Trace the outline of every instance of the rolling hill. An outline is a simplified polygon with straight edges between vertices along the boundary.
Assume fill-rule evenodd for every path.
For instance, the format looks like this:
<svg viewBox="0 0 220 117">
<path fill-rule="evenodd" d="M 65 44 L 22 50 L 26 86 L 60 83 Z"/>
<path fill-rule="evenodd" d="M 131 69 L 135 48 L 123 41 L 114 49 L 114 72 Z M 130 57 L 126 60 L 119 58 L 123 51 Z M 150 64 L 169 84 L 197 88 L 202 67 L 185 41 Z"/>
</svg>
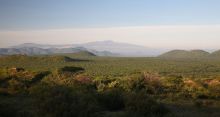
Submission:
<svg viewBox="0 0 220 117">
<path fill-rule="evenodd" d="M 97 56 L 93 53 L 88 51 L 79 51 L 81 52 L 73 53 L 72 56 L 75 57 L 92 57 Z"/>
<path fill-rule="evenodd" d="M 210 54 L 210 57 L 215 58 L 220 58 L 220 50 L 218 50 Z"/>
<path fill-rule="evenodd" d="M 57 45 L 39 44 L 30 43 L 26 43 L 14 46 L 11 47 L 14 48 L 22 48 L 26 47 L 30 48 L 31 47 L 47 49 L 52 48 L 60 48 L 58 49 L 65 48 L 78 48 L 76 47 L 84 48 L 92 53 L 96 51 L 97 52 L 102 52 L 100 53 L 96 53 L 96 55 L 100 54 L 102 56 L 140 56 L 140 57 L 147 56 L 156 56 L 166 51 L 162 49 L 154 49 L 143 46 L 132 44 L 117 42 L 116 42 L 108 40 L 106 41 L 98 41 L 85 43 L 79 44 L 75 44 Z"/>
<path fill-rule="evenodd" d="M 47 54 L 51 53 L 51 50 L 39 48 L 33 47 L 29 48 L 26 47 L 22 48 L 0 48 L 0 54 L 4 55 L 8 55 L 21 54 L 34 55 L 37 54 L 35 55 L 40 54 Z"/>
<path fill-rule="evenodd" d="M 52 48 L 44 49 L 36 47 L 23 47 L 21 48 L 0 48 L 0 56 L 7 55 L 19 55 L 17 54 L 24 55 L 43 55 L 60 54 L 68 54 L 66 53 L 75 54 L 85 54 L 86 56 L 89 55 L 106 56 L 121 56 L 118 54 L 112 53 L 108 51 L 101 51 L 91 50 L 87 50 L 87 49 L 82 47 L 68 48 Z"/>
<path fill-rule="evenodd" d="M 73 55 L 80 56 L 97 56 L 91 52 L 85 51 L 79 51 L 81 52 L 73 53 Z"/>
<path fill-rule="evenodd" d="M 193 50 L 189 51 L 183 50 L 173 50 L 168 52 L 167 52 L 159 56 L 159 57 L 166 58 L 202 58 L 207 57 L 211 54 L 203 50 Z"/>
<path fill-rule="evenodd" d="M 219 52 L 217 51 L 211 54 L 203 50 L 193 50 L 189 51 L 185 50 L 174 50 L 167 52 L 166 53 L 167 49 L 154 49 L 143 46 L 132 44 L 117 42 L 106 40 L 108 41 L 98 41 L 79 44 L 74 44 L 58 45 L 40 44 L 30 43 L 26 43 L 14 46 L 10 48 L 0 48 L 0 55 L 8 55 L 19 54 L 36 55 L 43 54 L 72 53 L 77 53 L 81 51 L 87 51 L 92 53 L 98 56 L 104 56 L 131 57 L 145 57 L 156 56 L 170 58 L 192 58 L 211 57 L 217 57 Z"/>
<path fill-rule="evenodd" d="M 50 48 L 46 49 L 35 47 L 23 47 L 21 48 L 0 48 L 0 54 L 3 55 L 15 55 L 19 54 L 24 55 L 47 55 L 51 54 L 64 53 L 77 53 L 83 51 L 87 51 L 86 49 L 81 47 L 71 48 Z"/>
<path fill-rule="evenodd" d="M 37 63 L 42 62 L 67 62 L 80 61 L 77 59 L 75 59 L 65 56 L 58 55 L 54 56 L 55 55 L 51 56 L 35 56 L 19 55 L 8 55 L 10 56 L 5 56 L 0 58 L 0 61 L 6 63 L 13 63 L 11 64 L 19 62 L 20 63 L 26 63 L 33 62 L 33 61 Z"/>
<path fill-rule="evenodd" d="M 143 46 L 132 44 L 117 42 L 112 41 L 108 40 L 106 41 L 99 41 L 86 43 L 79 45 L 82 47 L 84 47 L 90 50 L 103 51 L 107 51 L 113 53 L 117 53 L 121 56 L 154 56 L 161 52 L 157 49 L 153 49 Z"/>
<path fill-rule="evenodd" d="M 116 54 L 114 54 L 110 52 L 106 51 L 101 51 L 101 52 L 93 50 L 92 52 L 90 51 L 82 51 L 74 53 L 59 53 L 54 55 L 60 55 L 67 56 L 73 58 L 77 57 L 75 58 L 81 57 L 79 58 L 84 57 L 82 58 L 86 57 L 90 57 L 103 56 L 108 57 L 109 56 L 114 57 L 118 55 Z"/>
</svg>

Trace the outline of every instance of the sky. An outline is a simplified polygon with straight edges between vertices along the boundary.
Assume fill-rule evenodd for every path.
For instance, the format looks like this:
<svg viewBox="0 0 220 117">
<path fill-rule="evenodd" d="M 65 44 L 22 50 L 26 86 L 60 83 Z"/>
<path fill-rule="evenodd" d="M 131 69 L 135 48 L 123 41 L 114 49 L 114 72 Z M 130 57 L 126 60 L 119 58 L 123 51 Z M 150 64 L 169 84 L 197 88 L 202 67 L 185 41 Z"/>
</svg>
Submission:
<svg viewBox="0 0 220 117">
<path fill-rule="evenodd" d="M 0 0 L 0 47 L 7 47 L 23 43 L 57 44 L 69 44 L 82 43 L 94 41 L 112 40 L 118 42 L 123 42 L 155 48 L 195 49 L 220 49 L 220 0 L 61 0 Z"/>
</svg>

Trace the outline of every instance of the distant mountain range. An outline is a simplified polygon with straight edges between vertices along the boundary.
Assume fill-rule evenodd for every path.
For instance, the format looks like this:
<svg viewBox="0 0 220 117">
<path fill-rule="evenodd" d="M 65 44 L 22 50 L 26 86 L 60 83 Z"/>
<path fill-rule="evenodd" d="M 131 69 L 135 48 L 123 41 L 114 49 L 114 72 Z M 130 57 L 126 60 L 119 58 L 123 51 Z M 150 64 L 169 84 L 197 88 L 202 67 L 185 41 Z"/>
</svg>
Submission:
<svg viewBox="0 0 220 117">
<path fill-rule="evenodd" d="M 111 41 L 96 41 L 98 42 L 93 42 L 77 45 L 75 46 L 82 47 L 93 50 L 102 51 L 106 51 L 114 53 L 117 53 L 121 55 L 119 56 L 156 56 L 162 53 L 162 51 L 158 49 L 154 49 L 143 46 L 135 45 L 134 44 L 122 43 Z"/>
<path fill-rule="evenodd" d="M 216 51 L 212 53 L 207 52 L 203 50 L 192 50 L 188 51 L 184 50 L 174 50 L 167 52 L 159 56 L 159 57 L 164 58 L 220 58 L 220 50 Z"/>
<path fill-rule="evenodd" d="M 99 56 L 133 56 L 131 57 L 138 56 L 156 56 L 166 51 L 165 50 L 155 49 L 154 49 L 142 46 L 125 43 L 120 43 L 112 41 L 95 41 L 97 42 L 92 42 L 80 44 L 76 44 L 56 45 L 40 44 L 30 43 L 26 43 L 14 46 L 11 47 L 4 50 L 1 50 L 6 52 L 6 53 L 3 54 L 7 54 L 7 50 L 9 55 L 10 54 L 19 53 L 27 53 L 29 54 L 33 52 L 33 53 L 40 54 L 45 54 L 50 53 L 48 54 L 55 53 L 68 53 L 78 51 L 79 48 L 83 48 L 83 50 L 86 50 L 95 54 Z M 3 52 L 0 52 L 0 53 L 1 54 Z"/>
<path fill-rule="evenodd" d="M 2 55 L 6 55 L 21 54 L 32 55 L 47 54 L 63 53 L 74 53 L 79 52 L 85 50 L 84 48 L 64 48 L 60 49 L 56 48 L 50 48 L 46 49 L 35 47 L 21 47 L 19 48 L 2 48 L 1 47 L 0 52 Z"/>
<path fill-rule="evenodd" d="M 73 54 L 76 53 L 76 54 L 81 53 L 93 54 L 99 56 L 118 56 L 118 54 L 110 53 L 112 52 L 102 51 L 88 50 L 84 48 L 80 47 L 72 48 L 52 48 L 44 49 L 36 47 L 22 47 L 18 48 L 1 48 L 0 50 L 0 54 L 1 56 L 6 55 L 14 55 L 18 54 L 27 55 L 41 55 L 56 54 L 73 53 Z"/>
<path fill-rule="evenodd" d="M 189 51 L 185 50 L 171 50 L 173 51 L 165 52 L 168 50 L 164 49 L 154 49 L 142 46 L 125 43 L 121 43 L 112 41 L 95 41 L 97 42 L 92 42 L 80 44 L 74 44 L 58 45 L 40 44 L 30 43 L 26 43 L 10 47 L 11 48 L 0 48 L 0 56 L 5 55 L 21 54 L 32 55 L 52 54 L 65 53 L 73 53 L 86 52 L 91 53 L 98 56 L 110 56 L 131 57 L 141 57 L 158 56 L 164 58 L 191 58 L 212 57 L 219 57 L 220 55 L 220 50 L 212 53 L 207 52 L 203 50 L 193 50 Z"/>
</svg>

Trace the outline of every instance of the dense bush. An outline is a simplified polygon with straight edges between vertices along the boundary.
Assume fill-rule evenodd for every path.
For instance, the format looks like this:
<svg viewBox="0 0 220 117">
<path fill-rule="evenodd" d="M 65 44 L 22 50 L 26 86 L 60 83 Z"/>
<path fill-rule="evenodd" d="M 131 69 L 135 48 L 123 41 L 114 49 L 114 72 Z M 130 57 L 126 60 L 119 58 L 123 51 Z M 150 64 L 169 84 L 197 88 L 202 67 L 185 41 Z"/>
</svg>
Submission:
<svg viewBox="0 0 220 117">
<path fill-rule="evenodd" d="M 66 67 L 60 68 L 57 70 L 58 74 L 67 73 L 75 73 L 81 71 L 85 70 L 84 69 L 80 67 L 64 66 Z"/>
<path fill-rule="evenodd" d="M 18 115 L 17 109 L 11 104 L 9 103 L 0 103 L 0 116 L 3 117 L 16 117 L 14 116 Z"/>
<path fill-rule="evenodd" d="M 31 92 L 32 95 L 35 99 L 35 103 L 37 111 L 36 110 L 38 116 L 47 117 L 96 117 L 98 112 L 100 111 L 100 108 L 98 103 L 96 100 L 96 94 L 93 94 L 93 92 L 83 90 L 79 90 L 79 88 L 76 89 L 62 86 L 53 86 L 41 85 L 32 89 Z"/>
<path fill-rule="evenodd" d="M 220 74 L 219 69 L 220 67 L 219 60 L 210 61 L 202 60 L 163 60 L 156 58 L 104 58 L 100 57 L 94 58 L 88 58 L 90 61 L 63 61 L 63 58 L 32 57 L 24 56 L 21 57 L 1 59 L 0 66 L 3 68 L 15 66 L 19 67 L 19 69 L 11 69 L 13 70 L 3 69 L 0 70 L 0 94 L 7 93 L 7 95 L 1 95 L 0 106 L 0 116 L 18 116 L 27 115 L 26 113 L 31 113 L 30 116 L 55 117 L 90 117 L 88 116 L 127 117 L 164 116 L 169 112 L 166 107 L 170 108 L 170 103 L 179 104 L 183 104 L 194 105 L 198 107 L 213 107 L 218 104 L 220 96 L 220 81 L 218 77 Z M 33 71 L 31 72 L 20 68 L 26 68 Z M 14 102 L 6 99 L 11 99 L 18 100 Z M 160 103 L 168 103 L 167 106 L 164 106 Z M 172 109 L 178 112 L 182 112 L 177 109 Z M 21 98 L 26 100 L 20 102 Z M 142 74 L 142 71 L 149 71 Z"/>
<path fill-rule="evenodd" d="M 125 107 L 128 112 L 132 112 L 138 114 L 140 116 L 157 116 L 161 117 L 166 115 L 169 111 L 161 104 L 158 103 L 147 95 L 146 92 L 142 91 L 141 92 L 135 93 L 129 93 L 126 97 Z"/>
<path fill-rule="evenodd" d="M 6 69 L 0 69 L 0 81 L 5 79 L 5 78 L 9 77 L 8 70 Z"/>
</svg>

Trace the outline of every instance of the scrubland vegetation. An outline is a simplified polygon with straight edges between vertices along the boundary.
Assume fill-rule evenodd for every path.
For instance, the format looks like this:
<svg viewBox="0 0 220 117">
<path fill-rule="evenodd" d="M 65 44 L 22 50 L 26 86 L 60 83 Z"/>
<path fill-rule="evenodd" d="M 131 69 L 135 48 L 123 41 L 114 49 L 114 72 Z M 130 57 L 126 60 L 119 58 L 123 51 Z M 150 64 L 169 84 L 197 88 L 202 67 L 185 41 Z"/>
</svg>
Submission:
<svg viewBox="0 0 220 117">
<path fill-rule="evenodd" d="M 215 58 L 211 59 L 203 58 L 189 58 L 185 59 L 169 58 L 125 58 L 107 57 L 85 56 L 66 54 L 61 55 L 41 56 L 31 56 L 17 55 L 2 57 L 0 59 L 0 113 L 1 117 L 53 117 L 209 117 L 220 117 L 220 60 Z"/>
</svg>

